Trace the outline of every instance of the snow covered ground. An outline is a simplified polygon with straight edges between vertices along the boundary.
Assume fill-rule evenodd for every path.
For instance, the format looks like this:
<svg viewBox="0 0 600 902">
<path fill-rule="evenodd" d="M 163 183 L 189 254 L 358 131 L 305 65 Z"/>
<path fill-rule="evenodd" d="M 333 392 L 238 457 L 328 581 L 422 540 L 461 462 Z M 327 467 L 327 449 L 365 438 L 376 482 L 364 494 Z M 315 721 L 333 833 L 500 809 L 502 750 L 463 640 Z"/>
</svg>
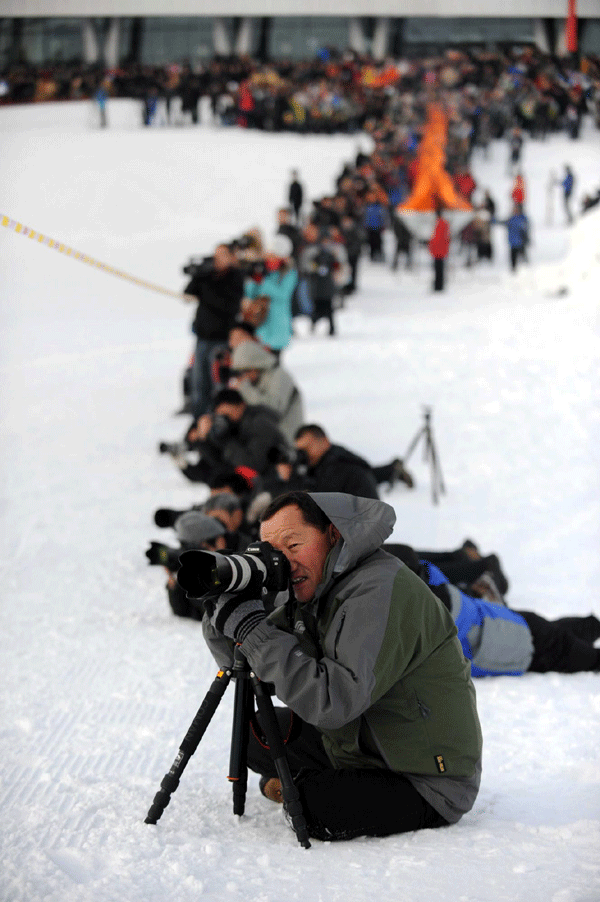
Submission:
<svg viewBox="0 0 600 902">
<path fill-rule="evenodd" d="M 476 682 L 484 739 L 484 774 L 474 810 L 451 829 L 301 848 L 276 807 L 262 798 L 252 775 L 244 818 L 233 816 L 228 770 L 233 691 L 227 693 L 158 825 L 145 825 L 145 814 L 216 672 L 196 623 L 175 619 L 168 608 L 162 569 L 148 566 L 144 553 L 149 540 L 173 540 L 151 520 L 157 506 L 185 506 L 205 496 L 156 451 L 159 440 L 180 439 L 186 422 L 177 416 L 182 371 L 192 347 L 189 305 L 103 273 L 0 227 L 1 317 L 2 613 L 0 765 L 0 898 L 5 902 L 276 902 L 284 900 L 451 902 L 597 902 L 600 897 L 600 676 L 591 674 L 502 677 Z M 577 177 L 576 201 L 600 184 L 600 135 L 587 124 L 578 143 L 558 135 L 525 147 L 524 166 L 534 237 L 530 265 L 514 276 L 509 273 L 505 229 L 496 226 L 494 262 L 467 270 L 455 255 L 445 293 L 432 294 L 430 262 L 422 252 L 412 272 L 364 262 L 358 292 L 338 314 L 339 336 L 310 335 L 302 319 L 284 361 L 304 390 L 308 419 L 324 424 L 331 437 L 378 463 L 403 454 L 422 423 L 422 405 L 433 407 L 433 427 L 448 493 L 432 505 L 429 472 L 420 447 L 409 460 L 418 484 L 412 493 L 399 487 L 385 497 L 398 512 L 394 539 L 435 548 L 455 547 L 467 536 L 500 555 L 511 584 L 509 604 L 551 616 L 600 612 L 599 340 L 600 210 L 566 227 L 557 188 L 549 210 L 547 184 L 570 161 Z M 181 291 L 183 263 L 257 224 L 271 235 L 292 168 L 298 168 L 311 198 L 329 191 L 340 168 L 366 141 L 358 137 L 276 136 L 214 127 L 142 129 L 136 105 L 123 101 L 109 106 L 110 129 L 98 130 L 90 104 L 0 108 L 0 212 L 138 278 Z M 494 143 L 487 158 L 475 157 L 475 177 L 498 201 L 500 216 L 509 211 L 506 145 Z"/>
</svg>

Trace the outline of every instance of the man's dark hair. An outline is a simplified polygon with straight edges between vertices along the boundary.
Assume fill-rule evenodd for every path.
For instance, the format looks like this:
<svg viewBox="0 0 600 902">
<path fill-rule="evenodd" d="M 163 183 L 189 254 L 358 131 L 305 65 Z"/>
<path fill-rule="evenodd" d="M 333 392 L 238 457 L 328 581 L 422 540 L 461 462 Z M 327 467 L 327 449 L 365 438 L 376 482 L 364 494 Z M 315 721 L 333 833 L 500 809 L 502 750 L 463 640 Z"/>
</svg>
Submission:
<svg viewBox="0 0 600 902">
<path fill-rule="evenodd" d="M 245 479 L 239 474 L 232 471 L 225 472 L 221 471 L 213 475 L 209 480 L 208 485 L 210 489 L 225 489 L 229 488 L 236 496 L 242 496 L 246 494 L 248 490 L 248 485 Z"/>
<path fill-rule="evenodd" d="M 309 434 L 316 438 L 326 439 L 327 435 L 322 427 L 316 424 L 303 424 L 296 432 L 294 438 L 296 441 L 304 436 L 304 435 Z"/>
<path fill-rule="evenodd" d="M 230 327 L 229 332 L 236 330 L 240 330 L 246 332 L 250 337 L 254 337 L 256 331 L 255 327 L 251 323 L 240 321 L 236 322 Z"/>
<path fill-rule="evenodd" d="M 304 521 L 324 533 L 329 525 L 331 525 L 331 521 L 308 493 L 303 491 L 291 491 L 278 496 L 272 500 L 262 514 L 260 518 L 260 523 L 270 520 L 276 513 L 285 508 L 291 506 L 297 506 L 301 511 Z"/>
<path fill-rule="evenodd" d="M 230 492 L 222 492 L 215 495 L 210 496 L 202 506 L 202 511 L 207 514 L 211 514 L 215 511 L 222 510 L 233 513 L 243 509 L 241 501 L 236 495 Z"/>
<path fill-rule="evenodd" d="M 245 404 L 244 398 L 237 389 L 229 388 L 222 388 L 215 396 L 213 400 L 213 410 L 223 403 L 231 404 L 237 406 Z"/>
</svg>

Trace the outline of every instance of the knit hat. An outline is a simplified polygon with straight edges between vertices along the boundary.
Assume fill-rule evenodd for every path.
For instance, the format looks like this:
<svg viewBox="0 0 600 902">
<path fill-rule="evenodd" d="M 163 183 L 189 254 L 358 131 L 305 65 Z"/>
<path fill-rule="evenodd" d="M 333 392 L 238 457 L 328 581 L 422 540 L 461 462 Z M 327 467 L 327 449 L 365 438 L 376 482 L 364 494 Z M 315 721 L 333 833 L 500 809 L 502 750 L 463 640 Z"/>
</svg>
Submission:
<svg viewBox="0 0 600 902">
<path fill-rule="evenodd" d="M 275 366 L 277 361 L 275 356 L 256 341 L 249 340 L 241 343 L 233 350 L 231 357 L 231 370 L 236 371 L 255 369 L 260 370 L 266 370 L 271 369 Z"/>
<path fill-rule="evenodd" d="M 175 524 L 175 531 L 181 543 L 193 545 L 198 545 L 206 541 L 210 541 L 222 535 L 226 532 L 225 528 L 221 522 L 215 518 L 197 511 L 192 510 L 184 513 L 178 518 Z"/>
<path fill-rule="evenodd" d="M 292 255 L 293 245 L 291 239 L 287 236 L 283 234 L 277 233 L 272 240 L 269 245 L 267 253 L 273 256 L 281 258 L 288 258 Z"/>
<path fill-rule="evenodd" d="M 209 497 L 202 507 L 204 513 L 208 515 L 218 510 L 226 511 L 228 513 L 235 513 L 242 508 L 242 504 L 238 496 L 230 492 L 221 492 Z"/>
</svg>

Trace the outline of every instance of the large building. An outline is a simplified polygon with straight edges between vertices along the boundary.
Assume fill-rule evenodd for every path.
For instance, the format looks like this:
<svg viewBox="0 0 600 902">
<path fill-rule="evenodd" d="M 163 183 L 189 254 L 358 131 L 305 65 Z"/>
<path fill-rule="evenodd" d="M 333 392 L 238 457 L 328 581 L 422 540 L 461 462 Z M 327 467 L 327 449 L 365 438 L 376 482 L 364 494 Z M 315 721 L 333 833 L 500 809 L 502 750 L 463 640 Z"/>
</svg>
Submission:
<svg viewBox="0 0 600 902">
<path fill-rule="evenodd" d="M 382 59 L 388 56 L 419 54 L 444 45 L 492 47 L 507 43 L 535 44 L 543 50 L 560 56 L 567 51 L 566 24 L 569 11 L 576 13 L 577 49 L 584 54 L 600 55 L 600 0 L 395 0 L 305 0 L 301 5 L 291 0 L 0 0 L 0 67 L 16 62 L 39 64 L 79 60 L 88 63 L 102 62 L 112 67 L 124 60 L 153 65 L 177 61 L 201 62 L 216 55 L 247 54 L 266 60 L 276 58 L 300 59 L 313 57 L 322 47 L 350 48 Z"/>
</svg>

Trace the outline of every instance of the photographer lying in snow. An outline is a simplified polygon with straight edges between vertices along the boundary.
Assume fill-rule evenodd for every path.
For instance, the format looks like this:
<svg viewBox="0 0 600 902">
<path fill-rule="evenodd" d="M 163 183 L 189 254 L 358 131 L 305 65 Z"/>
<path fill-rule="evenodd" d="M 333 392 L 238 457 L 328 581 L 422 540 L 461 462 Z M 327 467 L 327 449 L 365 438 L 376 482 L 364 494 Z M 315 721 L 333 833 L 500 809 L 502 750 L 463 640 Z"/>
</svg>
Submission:
<svg viewBox="0 0 600 902">
<path fill-rule="evenodd" d="M 187 432 L 184 442 L 173 446 L 163 443 L 159 447 L 160 453 L 170 453 L 186 478 L 208 484 L 214 475 L 228 470 L 243 475 L 250 487 L 256 477 L 274 471 L 274 462 L 278 449 L 290 447 L 287 440 L 277 425 L 277 413 L 263 405 L 248 405 L 240 393 L 232 388 L 223 388 L 214 399 L 212 412 L 204 414 Z M 193 463 L 187 456 L 187 452 L 197 452 L 198 460 Z"/>
<path fill-rule="evenodd" d="M 459 638 L 466 658 L 471 662 L 471 674 L 476 677 L 499 675 L 521 675 L 527 672 L 549 672 L 572 673 L 586 671 L 600 671 L 600 649 L 593 645 L 600 637 L 600 621 L 595 615 L 566 617 L 551 621 L 534 612 L 509 609 L 503 602 L 492 582 L 486 597 L 473 597 L 450 583 L 440 569 L 429 561 L 420 559 L 410 546 L 392 545 L 386 547 L 403 561 L 426 582 L 450 612 L 457 625 Z"/>
<path fill-rule="evenodd" d="M 321 425 L 303 424 L 295 434 L 295 453 L 280 453 L 275 461 L 275 471 L 268 474 L 257 483 L 257 490 L 261 490 L 263 507 L 273 498 L 286 491 L 297 490 L 349 493 L 364 498 L 379 499 L 379 485 L 386 481 L 391 489 L 399 481 L 412 488 L 415 482 L 399 458 L 394 458 L 390 463 L 379 466 L 372 466 L 366 460 L 344 446 L 332 443 Z"/>
<path fill-rule="evenodd" d="M 242 652 L 261 681 L 273 684 L 276 695 L 287 707 L 275 709 L 283 735 L 289 736 L 285 751 L 299 791 L 310 836 L 324 840 L 341 840 L 363 835 L 380 836 L 455 823 L 472 807 L 479 788 L 482 742 L 473 686 L 451 616 L 425 585 L 406 565 L 380 548 L 396 522 L 392 507 L 380 501 L 338 493 L 291 492 L 276 499 L 263 513 L 260 532 L 265 554 L 277 552 L 290 562 L 291 590 L 277 596 L 282 605 L 267 615 L 260 586 L 204 600 L 203 632 L 220 667 L 232 664 L 232 642 L 240 643 Z M 262 775 L 261 790 L 272 800 L 280 800 L 275 764 L 263 744 L 250 734 L 247 764 Z M 183 559 L 178 579 L 185 590 L 198 590 L 193 553 Z"/>
<path fill-rule="evenodd" d="M 161 543 L 152 542 L 145 553 L 150 565 L 163 565 L 168 575 L 166 587 L 171 608 L 175 615 L 200 620 L 202 615 L 200 610 L 186 597 L 185 593 L 178 583 L 176 577 L 180 567 L 179 557 L 185 551 L 194 550 L 223 551 L 226 547 L 226 529 L 219 520 L 198 511 L 189 511 L 181 514 L 176 520 L 175 529 L 180 545 L 177 549 Z"/>
</svg>

